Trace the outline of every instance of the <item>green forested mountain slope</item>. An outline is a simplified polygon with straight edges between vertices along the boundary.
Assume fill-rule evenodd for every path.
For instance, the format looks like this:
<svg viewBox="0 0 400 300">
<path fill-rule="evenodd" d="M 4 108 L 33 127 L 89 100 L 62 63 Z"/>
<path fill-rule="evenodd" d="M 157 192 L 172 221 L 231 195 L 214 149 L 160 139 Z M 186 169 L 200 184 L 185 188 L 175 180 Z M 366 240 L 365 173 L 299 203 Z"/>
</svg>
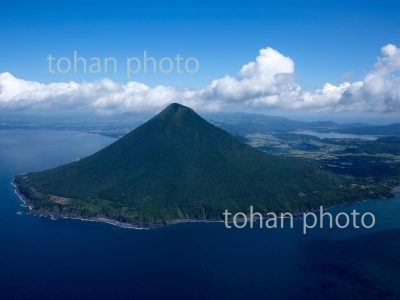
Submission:
<svg viewBox="0 0 400 300">
<path fill-rule="evenodd" d="M 346 180 L 338 176 L 322 171 L 316 166 L 303 160 L 270 155 L 242 143 L 226 132 L 205 121 L 190 108 L 177 104 L 172 104 L 159 114 L 116 142 L 91 156 L 75 162 L 46 171 L 21 175 L 15 179 L 21 193 L 25 195 L 37 211 L 49 214 L 93 218 L 103 217 L 123 222 L 148 225 L 165 223 L 183 219 L 215 219 L 220 217 L 225 209 L 232 211 L 247 211 L 252 204 L 258 211 L 296 211 L 305 210 L 323 204 L 327 205 L 363 197 L 359 192 L 352 190 Z"/>
</svg>

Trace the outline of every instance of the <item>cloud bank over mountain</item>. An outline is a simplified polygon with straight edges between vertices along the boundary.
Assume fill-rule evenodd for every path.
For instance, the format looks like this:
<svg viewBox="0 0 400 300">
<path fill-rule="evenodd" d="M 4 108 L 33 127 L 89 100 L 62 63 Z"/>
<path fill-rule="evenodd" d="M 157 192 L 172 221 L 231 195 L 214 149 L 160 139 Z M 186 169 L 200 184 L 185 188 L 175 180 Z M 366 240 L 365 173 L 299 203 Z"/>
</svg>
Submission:
<svg viewBox="0 0 400 300">
<path fill-rule="evenodd" d="M 374 66 L 359 82 L 344 82 L 338 85 L 327 83 L 319 90 L 304 90 L 296 79 L 294 60 L 269 47 L 260 50 L 255 60 L 243 65 L 236 76 L 227 76 L 213 80 L 207 87 L 199 89 L 184 89 L 161 85 L 150 87 L 142 83 L 132 81 L 125 84 L 120 84 L 108 79 L 90 83 L 60 82 L 45 84 L 39 82 L 20 79 L 7 72 L 0 74 L 0 109 L 4 111 L 27 110 L 84 110 L 107 114 L 138 112 L 157 110 L 172 102 L 178 102 L 192 107 L 200 111 L 247 110 L 261 111 L 271 109 L 294 111 L 337 112 L 372 112 L 377 113 L 400 112 L 400 48 L 390 43 L 381 49 L 381 53 Z"/>
</svg>

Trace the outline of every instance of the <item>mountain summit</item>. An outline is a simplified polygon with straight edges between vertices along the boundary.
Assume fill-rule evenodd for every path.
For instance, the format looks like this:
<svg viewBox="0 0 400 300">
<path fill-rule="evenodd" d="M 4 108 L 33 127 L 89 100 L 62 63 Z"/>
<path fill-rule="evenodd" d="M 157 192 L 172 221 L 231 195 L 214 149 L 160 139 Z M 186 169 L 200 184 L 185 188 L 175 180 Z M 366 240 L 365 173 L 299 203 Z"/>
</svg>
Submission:
<svg viewBox="0 0 400 300">
<path fill-rule="evenodd" d="M 347 200 L 350 196 L 343 180 L 335 175 L 321 171 L 318 167 L 303 160 L 269 155 L 239 141 L 234 137 L 204 120 L 191 109 L 180 104 L 171 104 L 160 113 L 119 140 L 100 151 L 79 161 L 41 172 L 24 174 L 16 177 L 15 181 L 21 194 L 25 196 L 36 211 L 47 214 L 87 218 L 104 218 L 124 223 L 149 226 L 190 219 L 219 219 L 226 208 L 232 211 L 248 211 L 250 204 L 260 211 L 298 211 L 312 208 L 324 203 L 334 203 Z"/>
</svg>

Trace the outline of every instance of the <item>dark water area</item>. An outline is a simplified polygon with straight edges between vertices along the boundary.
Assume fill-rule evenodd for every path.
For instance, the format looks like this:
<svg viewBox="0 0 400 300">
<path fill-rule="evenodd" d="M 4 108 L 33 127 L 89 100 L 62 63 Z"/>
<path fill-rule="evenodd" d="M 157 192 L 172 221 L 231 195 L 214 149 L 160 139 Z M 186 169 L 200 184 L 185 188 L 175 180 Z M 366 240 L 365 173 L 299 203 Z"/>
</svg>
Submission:
<svg viewBox="0 0 400 300">
<path fill-rule="evenodd" d="M 25 211 L 10 184 L 13 176 L 20 173 L 48 168 L 86 156 L 111 143 L 114 139 L 92 134 L 58 131 L 0 130 L 0 299 L 256 299 L 399 299 L 400 265 L 400 197 L 362 202 L 331 209 L 332 213 L 356 209 L 360 212 L 373 212 L 376 217 L 376 226 L 372 229 L 315 229 L 305 236 L 297 219 L 294 229 L 226 229 L 223 223 L 192 223 L 173 225 L 158 229 L 144 230 L 125 229 L 106 224 L 63 219 L 56 220 L 16 213 Z"/>
</svg>

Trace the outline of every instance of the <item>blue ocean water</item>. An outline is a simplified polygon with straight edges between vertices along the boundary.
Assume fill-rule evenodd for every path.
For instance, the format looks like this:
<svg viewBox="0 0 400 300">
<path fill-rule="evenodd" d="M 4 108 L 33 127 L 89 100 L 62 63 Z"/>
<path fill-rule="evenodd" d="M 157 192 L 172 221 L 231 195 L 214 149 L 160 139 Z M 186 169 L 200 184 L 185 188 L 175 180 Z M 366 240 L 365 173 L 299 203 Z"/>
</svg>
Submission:
<svg viewBox="0 0 400 300">
<path fill-rule="evenodd" d="M 369 237 L 371 233 L 384 233 L 391 229 L 400 229 L 400 197 L 359 203 L 334 208 L 332 212 L 357 210 L 361 212 L 372 211 L 376 217 L 376 226 L 370 230 L 314 230 L 304 237 L 299 226 L 294 229 L 255 229 L 227 230 L 222 223 L 193 223 L 174 225 L 158 229 L 146 230 L 125 229 L 107 224 L 62 219 L 58 220 L 17 214 L 24 210 L 10 183 L 14 175 L 25 172 L 44 169 L 84 157 L 111 143 L 113 139 L 98 135 L 74 132 L 58 131 L 0 130 L 0 299 L 256 299 L 309 299 L 318 295 L 326 282 L 331 284 L 326 288 L 340 290 L 342 285 L 338 283 L 332 287 L 332 276 L 345 276 L 340 273 L 325 273 L 318 266 L 328 260 L 330 265 L 343 261 L 343 251 L 334 252 L 336 245 L 362 237 Z M 351 273 L 356 289 L 359 283 L 361 292 L 349 298 L 362 297 L 362 288 L 382 289 L 381 285 L 375 285 L 373 276 L 377 272 L 387 272 L 383 264 L 382 269 L 371 271 L 371 275 Z M 352 260 L 349 269 L 363 268 L 357 261 L 358 250 L 351 247 Z M 371 246 L 378 249 L 381 256 L 388 259 L 385 245 Z M 325 248 L 332 250 L 326 255 L 321 254 Z M 340 266 L 346 274 L 346 266 Z M 400 253 L 400 247 L 394 251 Z"/>
</svg>

